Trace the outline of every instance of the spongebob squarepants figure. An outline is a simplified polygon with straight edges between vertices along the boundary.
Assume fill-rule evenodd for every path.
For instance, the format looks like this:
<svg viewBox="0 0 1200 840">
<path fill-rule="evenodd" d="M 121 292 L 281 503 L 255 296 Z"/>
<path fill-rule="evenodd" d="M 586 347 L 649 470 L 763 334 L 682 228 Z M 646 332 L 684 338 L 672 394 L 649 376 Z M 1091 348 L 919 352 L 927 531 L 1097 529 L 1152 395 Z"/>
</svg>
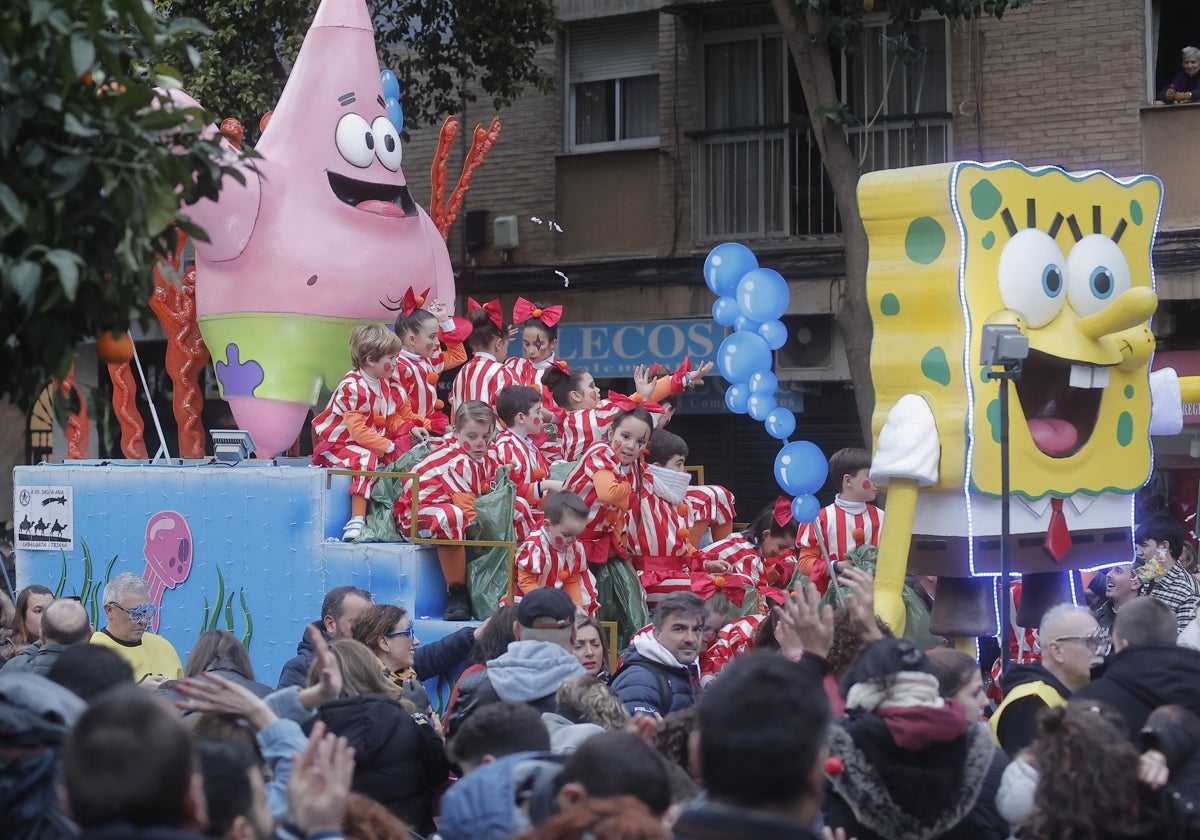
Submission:
<svg viewBox="0 0 1200 840">
<path fill-rule="evenodd" d="M 1149 375 L 1154 339 L 1148 324 L 1156 306 L 1151 255 L 1163 188 L 1151 175 L 1119 180 L 1103 172 L 1069 173 L 1050 167 L 1030 169 L 1013 162 L 986 164 L 962 162 L 877 172 L 862 177 L 858 200 L 870 243 L 867 289 L 874 330 L 870 361 L 875 391 L 873 480 L 888 488 L 887 522 L 881 541 L 876 603 L 881 617 L 899 627 L 904 623 L 899 593 L 905 572 L 940 575 L 934 622 L 947 636 L 989 635 L 996 632 L 990 578 L 999 572 L 1001 507 L 998 384 L 979 360 L 982 324 L 1013 324 L 1028 339 L 1029 353 L 1010 402 L 1011 490 L 1011 569 L 1021 573 L 1047 573 L 1130 562 L 1133 493 L 1148 479 L 1152 465 L 1150 434 L 1178 432 L 1183 392 L 1195 388 L 1170 371 Z M 964 609 L 953 602 L 960 597 L 986 607 Z"/>
</svg>

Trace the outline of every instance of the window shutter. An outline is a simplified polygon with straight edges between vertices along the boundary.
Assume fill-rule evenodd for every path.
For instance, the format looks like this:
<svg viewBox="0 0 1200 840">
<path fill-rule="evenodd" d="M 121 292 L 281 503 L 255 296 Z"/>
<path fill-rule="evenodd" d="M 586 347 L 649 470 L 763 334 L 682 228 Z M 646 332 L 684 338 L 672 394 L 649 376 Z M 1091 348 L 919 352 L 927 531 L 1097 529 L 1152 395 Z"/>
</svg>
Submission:
<svg viewBox="0 0 1200 840">
<path fill-rule="evenodd" d="M 570 83 L 587 81 L 654 75 L 658 75 L 658 15 L 653 16 L 591 22 L 571 26 L 568 31 L 569 42 L 568 61 Z"/>
</svg>

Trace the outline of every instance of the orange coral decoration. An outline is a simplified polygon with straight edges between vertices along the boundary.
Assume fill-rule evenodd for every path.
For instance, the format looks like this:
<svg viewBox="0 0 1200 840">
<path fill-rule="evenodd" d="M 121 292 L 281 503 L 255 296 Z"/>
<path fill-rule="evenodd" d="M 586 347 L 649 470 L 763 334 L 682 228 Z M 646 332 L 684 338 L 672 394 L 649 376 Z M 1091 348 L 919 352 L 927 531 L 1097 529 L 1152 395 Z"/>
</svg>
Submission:
<svg viewBox="0 0 1200 840">
<path fill-rule="evenodd" d="M 60 381 L 54 378 L 54 386 L 69 400 L 74 395 L 78 399 L 79 407 L 78 411 L 72 413 L 68 419 L 65 434 L 67 445 L 67 458 L 72 459 L 83 459 L 88 457 L 89 441 L 89 427 L 87 419 L 86 401 L 82 393 L 78 388 L 75 379 L 75 371 L 73 363 L 65 378 Z"/>
<path fill-rule="evenodd" d="M 148 455 L 144 438 L 144 423 L 136 405 L 136 393 L 137 389 L 130 364 L 125 363 L 111 363 L 106 366 L 113 384 L 113 407 L 121 429 L 121 451 L 127 458 L 146 459 Z"/>
<path fill-rule="evenodd" d="M 438 148 L 431 169 L 432 188 L 430 204 L 431 217 L 444 240 L 448 240 L 450 228 L 461 209 L 470 180 L 487 155 L 497 139 L 501 129 L 499 118 L 493 118 L 487 130 L 481 124 L 475 127 L 471 146 L 458 181 L 448 200 L 444 199 L 448 178 L 447 167 L 451 148 L 460 128 L 458 117 L 452 116 L 446 119 L 440 131 Z"/>
<path fill-rule="evenodd" d="M 154 267 L 155 287 L 150 304 L 166 334 L 167 342 L 165 365 L 173 384 L 173 412 L 178 426 L 180 458 L 204 458 L 205 433 L 200 418 L 204 397 L 199 387 L 199 374 L 212 357 L 201 336 L 196 319 L 195 266 L 189 266 L 179 282 L 179 268 L 186 237 L 180 232 L 174 256 L 159 263 Z M 173 277 L 164 276 L 164 264 L 174 268 Z"/>
</svg>

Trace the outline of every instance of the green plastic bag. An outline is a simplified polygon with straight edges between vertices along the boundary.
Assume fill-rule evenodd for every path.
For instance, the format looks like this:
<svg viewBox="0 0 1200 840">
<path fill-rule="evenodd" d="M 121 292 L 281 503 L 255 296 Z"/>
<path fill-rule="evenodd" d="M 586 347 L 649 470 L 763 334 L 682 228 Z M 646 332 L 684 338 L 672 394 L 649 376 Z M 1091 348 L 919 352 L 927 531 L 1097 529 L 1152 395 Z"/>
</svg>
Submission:
<svg viewBox="0 0 1200 840">
<path fill-rule="evenodd" d="M 618 649 L 623 651 L 628 645 L 631 637 L 649 622 L 644 590 L 631 563 L 613 557 L 606 564 L 595 564 L 591 566 L 596 581 L 597 599 L 601 605 L 596 617 L 601 621 L 613 621 L 617 623 L 618 633 Z"/>
<path fill-rule="evenodd" d="M 760 594 L 756 588 L 750 584 L 746 584 L 744 600 L 740 607 L 735 604 L 731 603 L 732 610 L 727 621 L 731 621 L 753 615 L 758 615 L 761 610 L 761 598 Z"/>
<path fill-rule="evenodd" d="M 512 574 L 509 551 L 504 547 L 468 547 L 467 579 L 473 614 L 480 619 L 487 618 L 497 607 L 501 598 L 506 595 Z M 509 476 L 509 467 L 499 467 L 488 494 L 477 497 L 474 504 L 476 517 L 467 530 L 468 539 L 515 542 L 514 511 L 516 488 Z"/>
<path fill-rule="evenodd" d="M 564 481 L 579 462 L 575 461 L 570 462 L 560 461 L 551 464 L 549 470 L 549 478 L 553 480 Z"/>
<path fill-rule="evenodd" d="M 925 650 L 944 646 L 946 640 L 929 632 L 930 614 L 920 598 L 906 583 L 902 590 L 902 600 L 905 607 L 906 617 L 903 637 L 911 641 L 921 649 Z M 874 577 L 879 550 L 874 546 L 864 545 L 847 552 L 843 558 L 843 562 L 849 561 L 855 566 L 868 572 Z M 830 605 L 837 609 L 844 605 L 844 599 L 849 589 L 839 584 L 831 585 L 822 598 L 821 603 Z"/>
<path fill-rule="evenodd" d="M 408 542 L 408 535 L 399 533 L 394 517 L 394 503 L 403 491 L 404 479 L 398 477 L 400 473 L 411 472 L 416 465 L 433 451 L 434 445 L 428 442 L 423 442 L 416 445 L 395 462 L 380 469 L 381 472 L 396 473 L 396 477 L 381 477 L 376 480 L 368 504 L 362 534 L 352 542 L 358 543 L 371 542 Z"/>
</svg>

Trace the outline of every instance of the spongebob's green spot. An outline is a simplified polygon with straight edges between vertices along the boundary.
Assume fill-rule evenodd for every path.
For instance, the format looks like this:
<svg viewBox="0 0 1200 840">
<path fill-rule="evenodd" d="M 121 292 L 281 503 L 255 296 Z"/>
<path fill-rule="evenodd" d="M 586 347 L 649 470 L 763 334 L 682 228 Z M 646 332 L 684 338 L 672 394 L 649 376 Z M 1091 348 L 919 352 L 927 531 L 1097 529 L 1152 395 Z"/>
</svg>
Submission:
<svg viewBox="0 0 1200 840">
<path fill-rule="evenodd" d="M 922 264 L 932 264 L 941 254 L 946 244 L 946 234 L 940 223 L 928 215 L 913 219 L 908 228 L 905 239 L 905 250 L 908 258 L 914 262 Z"/>
<path fill-rule="evenodd" d="M 1131 200 L 1130 205 L 1130 215 L 1132 222 L 1136 225 L 1142 225 L 1144 218 L 1144 214 L 1141 204 L 1136 200 Z"/>
<path fill-rule="evenodd" d="M 989 232 L 982 238 L 982 246 L 986 249 L 990 250 L 994 246 L 996 239 L 994 232 Z"/>
<path fill-rule="evenodd" d="M 991 428 L 991 435 L 994 442 L 998 444 L 1001 438 L 1000 419 L 1001 415 L 999 401 L 1000 400 L 996 399 L 989 402 L 986 410 L 987 418 Z"/>
<path fill-rule="evenodd" d="M 1127 384 L 1124 389 L 1124 396 L 1128 399 L 1132 399 L 1135 394 L 1135 389 L 1133 385 Z"/>
<path fill-rule="evenodd" d="M 944 386 L 949 385 L 951 380 L 951 375 L 945 352 L 941 347 L 934 347 L 925 354 L 921 361 L 921 371 L 927 378 Z"/>
<path fill-rule="evenodd" d="M 981 382 L 986 383 L 991 382 L 991 373 L 990 368 L 986 367 L 982 367 L 980 372 L 980 376 Z"/>
<path fill-rule="evenodd" d="M 972 212 L 978 219 L 985 220 L 990 219 L 1000 208 L 1003 200 L 1000 191 L 994 186 L 990 180 L 985 178 L 981 180 L 971 189 L 970 194 Z"/>
<path fill-rule="evenodd" d="M 880 302 L 880 309 L 882 314 L 886 316 L 893 316 L 899 314 L 900 310 L 900 303 L 896 295 L 889 293 L 883 296 Z"/>
<path fill-rule="evenodd" d="M 1117 441 L 1123 447 L 1128 446 L 1132 442 L 1134 425 L 1132 415 L 1128 412 L 1123 412 L 1118 416 L 1117 429 Z"/>
</svg>

